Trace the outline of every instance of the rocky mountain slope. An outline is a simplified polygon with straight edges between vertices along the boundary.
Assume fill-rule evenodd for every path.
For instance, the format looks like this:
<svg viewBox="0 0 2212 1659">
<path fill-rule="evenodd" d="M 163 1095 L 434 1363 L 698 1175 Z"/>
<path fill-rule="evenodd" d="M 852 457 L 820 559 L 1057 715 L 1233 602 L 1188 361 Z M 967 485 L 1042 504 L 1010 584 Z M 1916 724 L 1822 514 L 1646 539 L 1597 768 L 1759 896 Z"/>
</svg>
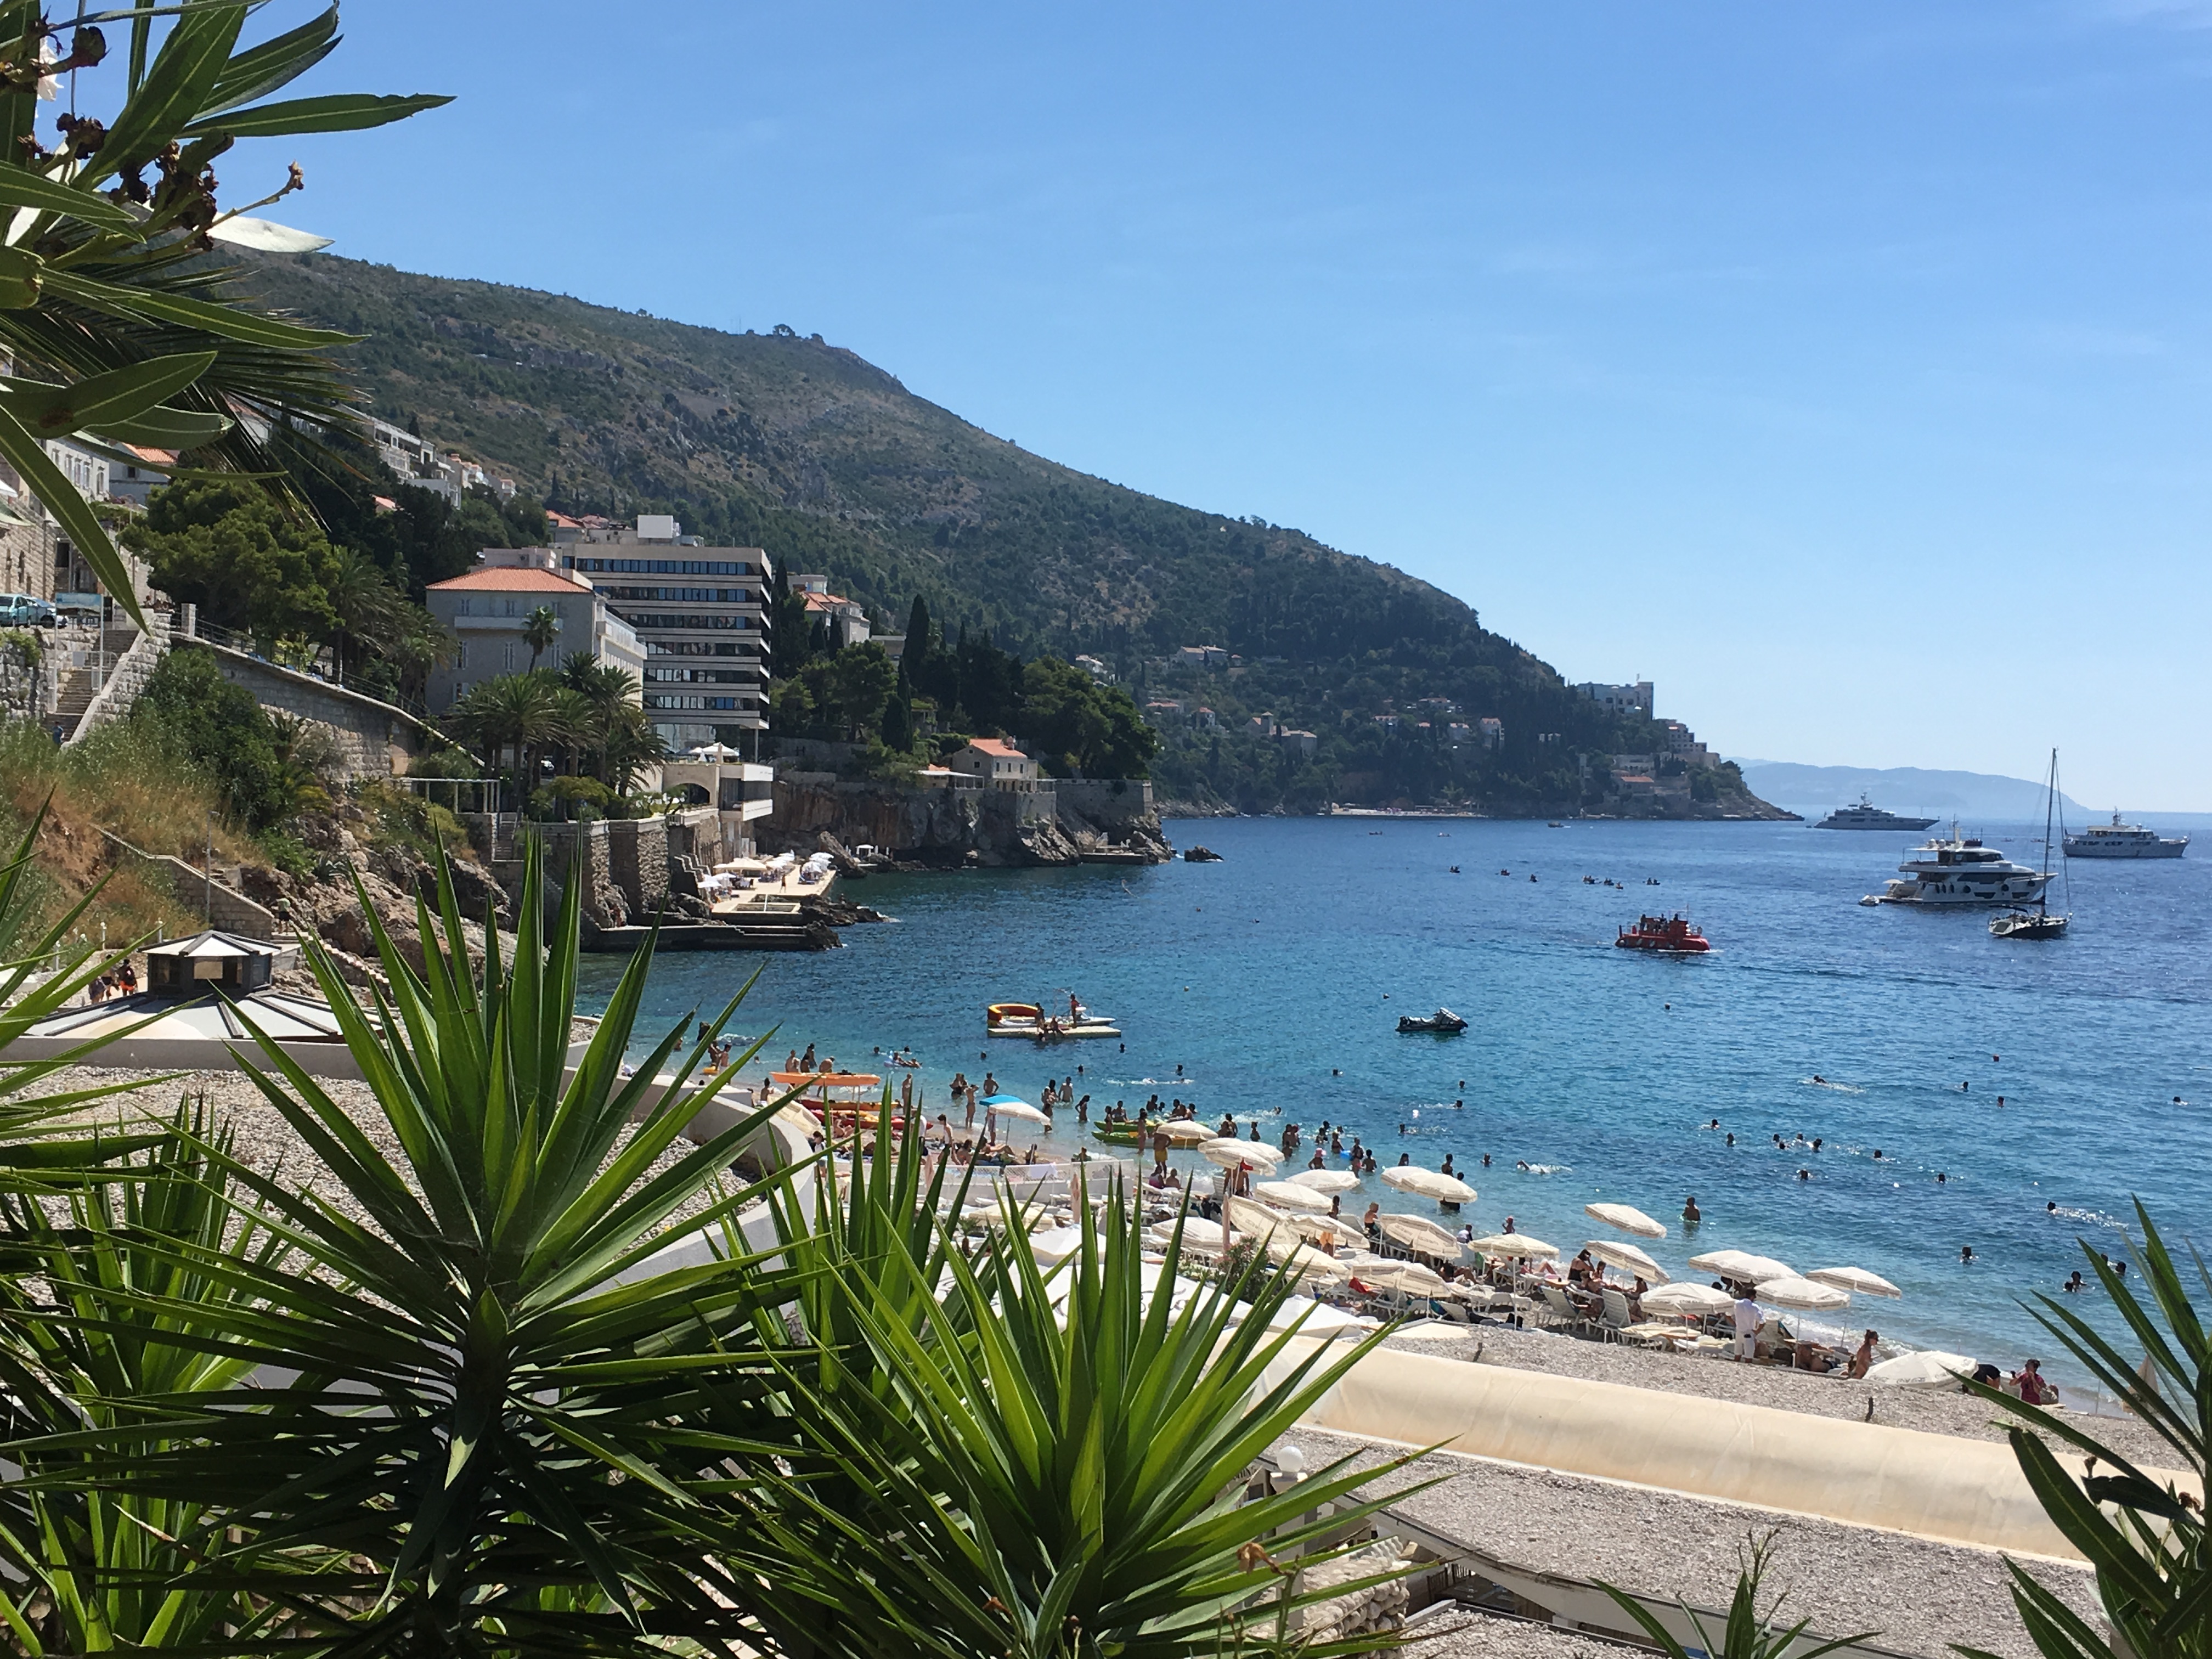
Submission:
<svg viewBox="0 0 2212 1659">
<path fill-rule="evenodd" d="M 1182 644 L 1220 645 L 1242 658 L 1239 683 L 1206 689 L 1218 711 L 1261 710 L 1322 738 L 1303 790 L 1285 769 L 1226 765 L 1237 789 L 1273 791 L 1273 804 L 1327 793 L 1348 775 L 1376 780 L 1370 798 L 1436 789 L 1555 806 L 1583 793 L 1583 757 L 1650 749 L 1649 725 L 1620 720 L 1566 690 L 1557 672 L 1529 651 L 1487 630 L 1463 601 L 1399 570 L 1330 548 L 1297 530 L 1191 510 L 1073 471 L 997 438 L 906 390 L 893 375 L 816 335 L 725 333 L 525 289 L 428 276 L 320 255 L 258 258 L 241 275 L 272 306 L 363 336 L 352 365 L 376 412 L 511 474 L 550 506 L 571 514 L 672 511 L 710 542 L 764 545 L 788 567 L 820 571 L 895 623 L 920 592 L 945 629 L 988 629 L 1009 650 L 1098 654 L 1142 700 L 1154 692 L 1158 661 Z M 1465 765 L 1398 765 L 1363 750 L 1376 715 L 1412 709 L 1425 697 L 1504 721 L 1504 747 Z"/>
</svg>

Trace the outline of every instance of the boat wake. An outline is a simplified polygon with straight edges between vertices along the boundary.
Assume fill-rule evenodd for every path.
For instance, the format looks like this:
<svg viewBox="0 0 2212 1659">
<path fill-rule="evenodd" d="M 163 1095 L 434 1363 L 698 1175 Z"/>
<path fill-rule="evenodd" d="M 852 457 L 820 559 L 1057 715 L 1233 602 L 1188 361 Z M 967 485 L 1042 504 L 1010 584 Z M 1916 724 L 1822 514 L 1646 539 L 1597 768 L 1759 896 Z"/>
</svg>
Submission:
<svg viewBox="0 0 2212 1659">
<path fill-rule="evenodd" d="M 1547 1176 L 1571 1172 L 1573 1166 L 1562 1164 L 1524 1164 L 1518 1166 L 1518 1171 L 1533 1175 Z"/>
</svg>

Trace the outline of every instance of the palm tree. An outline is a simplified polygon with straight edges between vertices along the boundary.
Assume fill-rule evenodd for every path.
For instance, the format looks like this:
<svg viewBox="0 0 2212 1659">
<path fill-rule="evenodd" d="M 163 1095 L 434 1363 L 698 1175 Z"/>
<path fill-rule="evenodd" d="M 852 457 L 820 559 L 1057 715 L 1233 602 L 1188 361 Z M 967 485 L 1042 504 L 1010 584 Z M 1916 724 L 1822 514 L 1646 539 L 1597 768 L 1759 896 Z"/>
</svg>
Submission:
<svg viewBox="0 0 2212 1659">
<path fill-rule="evenodd" d="M 407 611 L 412 608 L 381 568 L 354 548 L 336 544 L 322 586 L 338 622 L 334 640 L 342 684 L 373 647 L 386 653 L 408 632 Z"/>
<path fill-rule="evenodd" d="M 531 650 L 530 669 L 535 671 L 541 654 L 557 642 L 562 626 L 559 617 L 550 605 L 541 605 L 529 612 L 525 620 L 521 635 Z"/>
<path fill-rule="evenodd" d="M 499 676 L 477 683 L 446 717 L 447 726 L 459 738 L 476 750 L 495 771 L 510 754 L 518 779 L 526 792 L 537 781 L 538 754 L 556 736 L 558 718 L 555 684 L 549 676 L 535 673 Z"/>
<path fill-rule="evenodd" d="M 222 209 L 210 163 L 240 141 L 375 127 L 448 101 L 445 97 L 341 94 L 264 102 L 336 46 L 337 11 L 270 40 L 240 47 L 252 0 L 222 0 L 83 15 L 75 26 L 48 23 L 36 0 L 3 0 L 0 31 L 9 143 L 0 148 L 0 204 L 12 210 L 0 238 L 0 344 L 17 375 L 0 394 L 0 452 L 56 519 L 111 594 L 142 623 L 128 574 L 94 509 L 45 453 L 45 441 L 68 436 L 122 459 L 118 444 L 149 444 L 188 453 L 192 467 L 252 474 L 295 506 L 300 504 L 259 434 L 350 428 L 354 398 L 329 354 L 350 338 L 270 317 L 204 260 L 216 243 L 313 245 L 313 238 L 240 216 L 302 186 L 298 168 L 261 200 Z M 123 100 L 101 118 L 74 106 L 79 70 L 100 64 L 108 49 L 99 24 L 129 19 L 131 37 Z M 39 143 L 32 94 L 43 72 L 70 90 L 56 151 Z"/>
</svg>

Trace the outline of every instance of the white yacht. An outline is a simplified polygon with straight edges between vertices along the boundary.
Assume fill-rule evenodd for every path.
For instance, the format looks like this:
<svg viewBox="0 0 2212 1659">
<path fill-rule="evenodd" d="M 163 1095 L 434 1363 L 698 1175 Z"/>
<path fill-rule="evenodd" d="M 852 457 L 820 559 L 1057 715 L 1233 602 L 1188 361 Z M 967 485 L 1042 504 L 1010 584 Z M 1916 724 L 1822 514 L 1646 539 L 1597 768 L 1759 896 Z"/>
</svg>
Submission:
<svg viewBox="0 0 2212 1659">
<path fill-rule="evenodd" d="M 1884 895 L 1869 896 L 1862 902 L 1939 905 L 2021 905 L 2036 902 L 2051 880 L 2053 873 L 2014 862 L 1974 838 L 1960 838 L 1955 823 L 1949 838 L 1935 837 L 1912 851 L 1898 869 L 1905 878 L 1888 881 Z"/>
<path fill-rule="evenodd" d="M 1823 830 L 1895 830 L 1915 831 L 1929 829 L 1937 821 L 1933 817 L 1912 817 L 1898 815 L 1873 805 L 1869 796 L 1863 792 L 1859 804 L 1839 807 L 1810 827 Z"/>
<path fill-rule="evenodd" d="M 2117 809 L 2109 825 L 2087 827 L 2081 833 L 2066 835 L 2062 844 L 2065 855 L 2073 858 L 2118 859 L 2172 859 L 2182 857 L 2188 844 L 2188 837 L 2163 838 L 2143 826 L 2124 823 Z"/>
</svg>

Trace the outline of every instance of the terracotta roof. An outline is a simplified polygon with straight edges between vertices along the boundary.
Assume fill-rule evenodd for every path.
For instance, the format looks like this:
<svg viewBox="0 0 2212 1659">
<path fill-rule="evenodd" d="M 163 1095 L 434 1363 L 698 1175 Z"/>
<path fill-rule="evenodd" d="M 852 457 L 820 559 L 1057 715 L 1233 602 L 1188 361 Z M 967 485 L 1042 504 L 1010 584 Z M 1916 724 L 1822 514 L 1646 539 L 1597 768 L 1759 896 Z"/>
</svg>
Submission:
<svg viewBox="0 0 2212 1659">
<path fill-rule="evenodd" d="M 975 738 L 969 746 L 979 753 L 994 757 L 1022 760 L 1029 758 L 1019 750 L 1000 740 L 990 738 Z"/>
<path fill-rule="evenodd" d="M 582 528 L 580 521 L 548 508 L 545 514 L 549 526 L 572 528 Z"/>
<path fill-rule="evenodd" d="M 835 611 L 852 603 L 844 597 L 834 594 L 807 592 L 803 594 L 805 610 L 811 612 Z"/>
<path fill-rule="evenodd" d="M 464 575 L 428 585 L 428 591 L 471 590 L 557 592 L 566 594 L 588 594 L 594 591 L 586 586 L 552 572 L 529 567 L 500 567 L 470 572 Z"/>
</svg>

